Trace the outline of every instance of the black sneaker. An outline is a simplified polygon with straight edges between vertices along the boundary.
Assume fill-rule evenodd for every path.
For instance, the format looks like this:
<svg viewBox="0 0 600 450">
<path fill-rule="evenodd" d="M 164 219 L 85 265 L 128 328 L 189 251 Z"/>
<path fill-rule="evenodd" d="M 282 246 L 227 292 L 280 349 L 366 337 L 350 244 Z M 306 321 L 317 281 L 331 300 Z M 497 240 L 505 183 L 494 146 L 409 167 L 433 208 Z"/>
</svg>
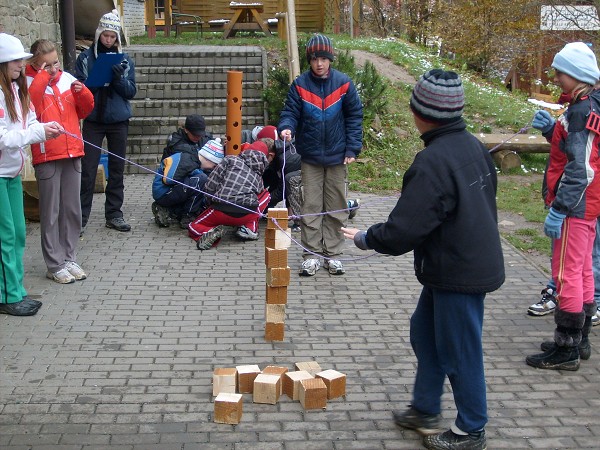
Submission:
<svg viewBox="0 0 600 450">
<path fill-rule="evenodd" d="M 218 226 L 202 234 L 197 241 L 197 250 L 207 250 L 217 245 L 222 237 L 223 231 L 223 226 Z"/>
<path fill-rule="evenodd" d="M 584 336 L 578 346 L 579 351 L 580 359 L 585 360 L 590 359 L 591 355 L 591 346 L 588 336 Z M 556 348 L 557 344 L 553 341 L 544 341 L 540 347 L 542 352 L 547 352 Z"/>
<path fill-rule="evenodd" d="M 392 413 L 396 424 L 404 428 L 413 429 L 423 436 L 427 436 L 433 434 L 439 433 L 443 430 L 440 427 L 441 414 L 428 414 L 422 413 L 417 410 L 411 405 L 408 410 L 404 411 L 393 410 Z"/>
<path fill-rule="evenodd" d="M 115 229 L 115 230 L 123 232 L 127 232 L 131 230 L 131 226 L 125 221 L 123 217 L 114 217 L 116 218 L 107 219 L 106 222 L 106 227 L 109 228 Z"/>
<path fill-rule="evenodd" d="M 484 430 L 476 433 L 470 433 L 466 435 L 459 435 L 450 430 L 448 430 L 440 434 L 425 436 L 423 440 L 423 444 L 427 449 L 444 450 L 486 450 L 486 439 Z"/>
<path fill-rule="evenodd" d="M 151 206 L 152 212 L 154 216 L 155 223 L 160 227 L 169 227 L 170 223 L 169 222 L 169 210 L 165 207 L 159 205 L 154 201 Z"/>
<path fill-rule="evenodd" d="M 532 355 L 526 357 L 526 363 L 530 366 L 541 369 L 578 371 L 580 364 L 580 359 L 578 347 L 563 347 L 556 345 L 543 353 Z"/>
<path fill-rule="evenodd" d="M 6 314 L 16 316 L 30 316 L 35 315 L 38 311 L 41 305 L 34 304 L 28 300 L 24 300 L 19 302 L 13 303 L 4 303 L 0 304 L 0 314 Z M 29 299 L 28 297 L 25 298 Z"/>
</svg>

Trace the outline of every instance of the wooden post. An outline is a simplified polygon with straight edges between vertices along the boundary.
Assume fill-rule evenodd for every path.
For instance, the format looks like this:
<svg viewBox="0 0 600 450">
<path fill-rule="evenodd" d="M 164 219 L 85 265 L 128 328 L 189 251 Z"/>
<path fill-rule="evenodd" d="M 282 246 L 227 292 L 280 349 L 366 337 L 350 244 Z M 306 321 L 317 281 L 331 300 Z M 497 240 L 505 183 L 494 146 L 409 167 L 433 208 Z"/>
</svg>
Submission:
<svg viewBox="0 0 600 450">
<path fill-rule="evenodd" d="M 146 10 L 147 32 L 148 37 L 154 39 L 156 36 L 155 13 L 155 0 L 148 0 L 145 2 Z"/>
<path fill-rule="evenodd" d="M 289 31 L 288 52 L 290 55 L 290 73 L 293 79 L 300 75 L 300 70 L 297 35 L 295 8 L 295 4 L 294 0 L 287 0 L 287 23 Z"/>
<path fill-rule="evenodd" d="M 242 90 L 243 72 L 239 71 L 228 71 L 227 76 L 227 97 L 226 120 L 226 155 L 238 155 L 241 151 L 242 121 Z"/>
</svg>

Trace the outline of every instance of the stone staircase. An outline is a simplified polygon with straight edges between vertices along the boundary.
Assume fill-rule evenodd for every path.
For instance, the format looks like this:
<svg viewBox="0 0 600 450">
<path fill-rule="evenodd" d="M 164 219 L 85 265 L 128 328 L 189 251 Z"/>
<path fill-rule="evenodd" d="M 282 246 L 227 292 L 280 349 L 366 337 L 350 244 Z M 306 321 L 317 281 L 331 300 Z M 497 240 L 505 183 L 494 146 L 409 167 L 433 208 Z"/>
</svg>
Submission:
<svg viewBox="0 0 600 450">
<path fill-rule="evenodd" d="M 127 157 L 134 162 L 154 170 L 157 166 L 168 136 L 184 123 L 186 116 L 193 113 L 201 114 L 206 120 L 206 129 L 216 137 L 224 138 L 226 129 L 227 71 L 243 71 L 242 100 L 242 129 L 249 129 L 266 123 L 265 110 L 261 95 L 266 83 L 267 58 L 265 49 L 257 46 L 242 47 L 220 46 L 129 46 L 125 50 L 135 62 L 138 93 L 132 102 L 133 116 L 130 120 Z M 125 173 L 148 173 L 140 168 L 128 163 Z"/>
</svg>

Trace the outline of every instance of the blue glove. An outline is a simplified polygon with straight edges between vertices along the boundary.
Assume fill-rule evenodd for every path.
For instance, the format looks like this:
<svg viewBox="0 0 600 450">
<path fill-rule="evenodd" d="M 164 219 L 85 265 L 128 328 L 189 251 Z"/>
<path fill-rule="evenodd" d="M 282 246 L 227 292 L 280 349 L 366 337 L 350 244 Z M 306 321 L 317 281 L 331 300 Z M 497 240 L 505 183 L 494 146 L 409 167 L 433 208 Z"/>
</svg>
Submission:
<svg viewBox="0 0 600 450">
<path fill-rule="evenodd" d="M 544 225 L 544 231 L 545 235 L 551 238 L 556 239 L 560 239 L 561 235 L 561 230 L 564 219 L 567 215 L 559 213 L 552 208 L 550 208 L 549 212 L 545 220 Z"/>
<path fill-rule="evenodd" d="M 555 119 L 545 110 L 538 110 L 535 114 L 532 122 L 532 126 L 542 132 L 542 134 L 545 134 L 552 130 L 555 124 Z"/>
<path fill-rule="evenodd" d="M 122 78 L 125 72 L 126 68 L 128 64 L 126 61 L 121 62 L 123 63 L 116 64 L 112 66 L 113 76 L 114 80 L 120 79 Z"/>
</svg>

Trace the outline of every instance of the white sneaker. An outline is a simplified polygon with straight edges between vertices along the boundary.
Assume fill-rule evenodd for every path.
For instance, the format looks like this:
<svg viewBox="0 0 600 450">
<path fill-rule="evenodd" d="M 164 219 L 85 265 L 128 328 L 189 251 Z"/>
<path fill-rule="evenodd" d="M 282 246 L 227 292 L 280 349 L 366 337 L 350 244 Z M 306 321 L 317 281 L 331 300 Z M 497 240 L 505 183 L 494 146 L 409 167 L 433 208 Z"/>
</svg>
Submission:
<svg viewBox="0 0 600 450">
<path fill-rule="evenodd" d="M 320 260 L 315 258 L 310 258 L 305 260 L 304 260 L 301 266 L 299 273 L 300 276 L 314 276 L 320 268 Z"/>
<path fill-rule="evenodd" d="M 54 273 L 47 271 L 46 277 L 58 283 L 63 284 L 68 284 L 73 283 L 76 281 L 74 276 L 66 269 L 68 268 L 64 268 Z"/>
<path fill-rule="evenodd" d="M 340 260 L 330 259 L 325 259 L 324 264 L 324 268 L 328 269 L 330 274 L 335 275 L 340 275 L 345 273 L 345 269 L 344 269 L 341 261 Z"/>
<path fill-rule="evenodd" d="M 241 226 L 236 230 L 235 235 L 242 240 L 258 240 L 259 236 L 258 232 L 254 232 L 249 229 L 249 228 L 245 226 Z"/>
<path fill-rule="evenodd" d="M 599 307 L 596 312 L 591 318 L 592 327 L 593 326 L 595 326 L 600 325 L 600 307 Z"/>
<path fill-rule="evenodd" d="M 76 280 L 83 280 L 87 278 L 86 274 L 83 270 L 76 262 L 72 261 L 71 261 L 67 263 L 65 267 L 68 271 L 75 279 Z"/>
<path fill-rule="evenodd" d="M 549 288 L 544 288 L 541 292 L 541 299 L 536 303 L 532 305 L 528 308 L 528 315 L 541 316 L 546 315 L 554 312 L 558 303 L 556 298 L 556 294 L 553 289 Z"/>
</svg>

